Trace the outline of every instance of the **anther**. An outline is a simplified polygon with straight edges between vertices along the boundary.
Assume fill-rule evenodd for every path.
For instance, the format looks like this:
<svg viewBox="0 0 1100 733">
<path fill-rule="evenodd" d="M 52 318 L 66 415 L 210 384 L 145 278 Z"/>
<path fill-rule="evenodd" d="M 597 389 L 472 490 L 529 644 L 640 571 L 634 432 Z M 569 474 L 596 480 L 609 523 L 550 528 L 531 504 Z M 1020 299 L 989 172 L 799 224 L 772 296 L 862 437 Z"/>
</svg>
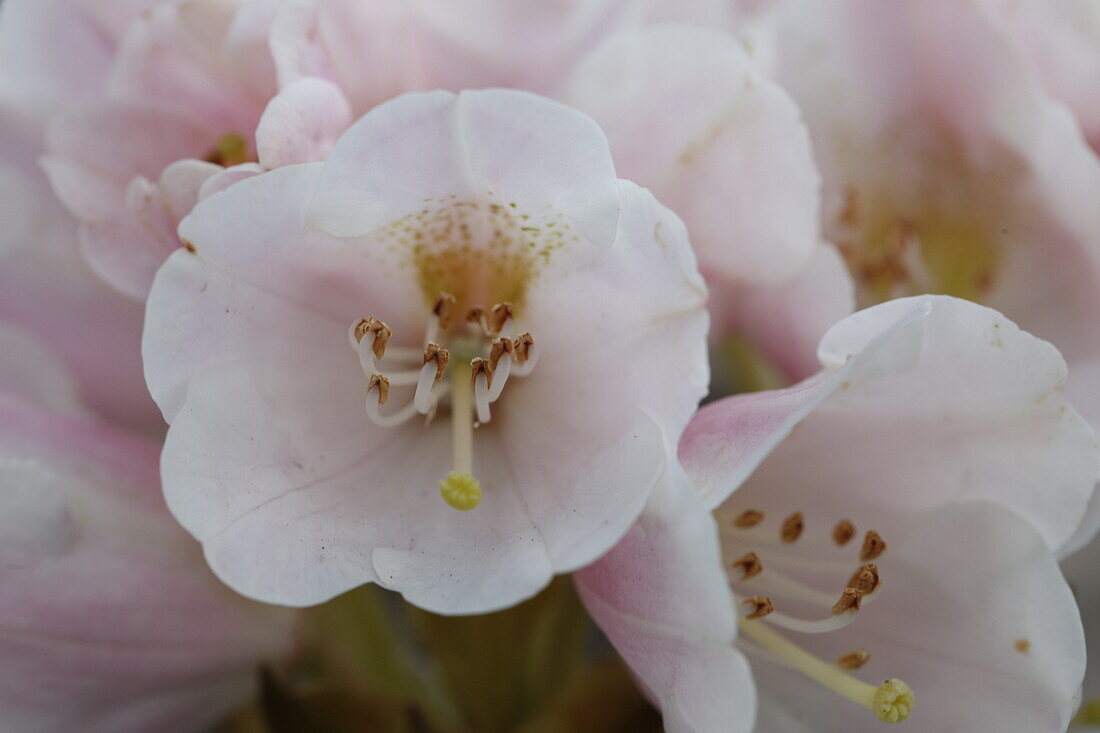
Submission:
<svg viewBox="0 0 1100 733">
<path fill-rule="evenodd" d="M 487 320 L 488 330 L 490 334 L 495 335 L 500 333 L 508 322 L 512 320 L 513 316 L 513 308 L 511 304 L 506 302 L 495 304 L 491 310 Z"/>
<path fill-rule="evenodd" d="M 781 538 L 784 543 L 792 543 L 798 540 L 802 533 L 804 528 L 804 519 L 801 512 L 796 512 L 784 520 L 781 529 L 780 534 Z"/>
<path fill-rule="evenodd" d="M 871 530 L 866 533 L 860 553 L 860 560 L 866 562 L 876 559 L 886 551 L 887 545 L 877 532 Z"/>
<path fill-rule="evenodd" d="M 487 359 L 478 357 L 471 360 L 470 364 L 471 368 L 471 383 L 476 388 L 479 375 L 484 375 L 488 386 L 491 386 L 493 374 L 493 371 Z"/>
<path fill-rule="evenodd" d="M 753 609 L 743 617 L 747 619 L 758 619 L 766 616 L 770 614 L 774 611 L 774 606 L 770 598 L 763 596 L 753 596 L 741 601 L 742 605 L 748 606 Z"/>
<path fill-rule="evenodd" d="M 761 523 L 764 519 L 765 515 L 759 511 L 750 509 L 743 512 L 733 520 L 733 526 L 740 528 L 751 528 Z"/>
<path fill-rule="evenodd" d="M 465 318 L 467 324 L 472 327 L 479 330 L 484 333 L 488 334 L 488 331 L 483 308 L 476 306 L 469 309 Z"/>
<path fill-rule="evenodd" d="M 423 359 L 423 364 L 426 365 L 430 362 L 434 362 L 436 367 L 436 372 L 434 380 L 436 382 L 441 380 L 449 360 L 449 351 L 441 347 L 434 342 L 430 342 L 425 348 Z"/>
<path fill-rule="evenodd" d="M 896 679 L 887 680 L 877 688 L 872 701 L 872 710 L 880 721 L 888 723 L 899 723 L 910 717 L 915 701 L 915 697 L 910 687 L 903 681 Z"/>
<path fill-rule="evenodd" d="M 863 599 L 863 593 L 855 588 L 845 588 L 837 602 L 832 608 L 832 615 L 840 615 L 850 611 L 855 612 L 859 610 Z"/>
<path fill-rule="evenodd" d="M 432 309 L 433 314 L 437 317 L 440 329 L 446 331 L 453 317 L 454 309 L 457 301 L 455 297 L 447 293 L 440 293 L 437 297 Z"/>
<path fill-rule="evenodd" d="M 517 363 L 524 364 L 528 359 L 534 344 L 533 338 L 530 333 L 525 332 L 514 340 L 514 352 Z"/>
<path fill-rule="evenodd" d="M 763 566 L 757 554 L 750 551 L 739 559 L 731 563 L 731 568 L 743 570 L 741 580 L 746 580 L 755 576 L 763 571 Z"/>
<path fill-rule="evenodd" d="M 836 663 L 841 669 L 850 670 L 859 669 L 869 661 L 871 656 L 869 651 L 862 649 L 858 649 L 837 658 Z"/>
<path fill-rule="evenodd" d="M 489 356 L 489 365 L 494 374 L 498 367 L 501 357 L 507 355 L 510 359 L 514 352 L 514 345 L 508 338 L 497 338 L 492 344 Z"/>
<path fill-rule="evenodd" d="M 837 523 L 833 530 L 832 537 L 835 543 L 840 546 L 847 544 L 854 536 L 856 532 L 854 525 L 848 519 L 844 519 Z"/>
<path fill-rule="evenodd" d="M 856 571 L 849 580 L 846 586 L 848 588 L 857 590 L 866 595 L 874 592 L 880 584 L 880 580 L 876 564 L 866 564 Z"/>
<path fill-rule="evenodd" d="M 378 405 L 385 404 L 388 399 L 390 384 L 389 380 L 381 374 L 375 373 L 369 379 L 367 391 L 368 395 L 373 390 L 378 390 Z"/>
</svg>

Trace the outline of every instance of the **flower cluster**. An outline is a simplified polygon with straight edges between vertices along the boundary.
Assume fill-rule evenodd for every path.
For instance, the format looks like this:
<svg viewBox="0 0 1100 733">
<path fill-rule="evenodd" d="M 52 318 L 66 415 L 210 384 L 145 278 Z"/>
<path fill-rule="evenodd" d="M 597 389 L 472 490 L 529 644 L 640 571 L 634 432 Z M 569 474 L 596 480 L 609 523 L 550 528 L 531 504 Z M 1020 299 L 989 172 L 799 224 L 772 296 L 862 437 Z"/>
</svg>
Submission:
<svg viewBox="0 0 1100 733">
<path fill-rule="evenodd" d="M 634 718 L 610 723 L 601 655 L 577 632 L 575 666 L 566 640 L 591 620 L 625 664 L 635 687 L 673 732 L 847 733 L 899 722 L 919 731 L 1051 732 L 1100 721 L 1100 680 L 1085 679 L 1085 637 L 1100 639 L 1099 500 L 1100 450 L 1100 1 L 1066 0 L 1 0 L 0 38 L 0 727 L 15 733 L 246 730 L 643 730 Z M 536 676 L 513 711 L 475 679 L 481 646 Z M 434 631 L 460 619 L 488 630 L 475 645 Z M 511 623 L 546 647 L 504 641 Z M 488 718 L 470 712 L 470 696 L 492 701 Z M 581 606 L 553 579 L 569 573 Z M 363 603 L 364 585 L 393 591 Z M 457 657 L 460 673 L 432 677 Z"/>
</svg>

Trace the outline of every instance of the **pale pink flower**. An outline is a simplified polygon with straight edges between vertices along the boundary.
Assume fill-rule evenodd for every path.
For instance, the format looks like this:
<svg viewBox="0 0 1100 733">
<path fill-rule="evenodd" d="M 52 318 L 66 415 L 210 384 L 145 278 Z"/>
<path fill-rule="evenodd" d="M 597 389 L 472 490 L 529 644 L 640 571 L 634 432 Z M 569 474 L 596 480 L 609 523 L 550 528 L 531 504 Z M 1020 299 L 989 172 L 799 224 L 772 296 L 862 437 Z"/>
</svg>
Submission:
<svg viewBox="0 0 1100 733">
<path fill-rule="evenodd" d="M 67 388 L 64 368 L 5 328 L 0 329 L 0 480 L 0 698 L 0 717 L 7 732 L 24 733 L 70 730 L 109 733 L 143 733 L 150 730 L 202 731 L 254 693 L 258 664 L 292 650 L 294 614 L 245 600 L 222 585 L 207 569 L 196 544 L 178 526 L 164 507 L 158 480 L 158 444 L 80 414 L 71 379 Z"/>
<path fill-rule="evenodd" d="M 365 582 L 377 582 L 432 610 L 463 614 L 504 607 L 538 591 L 552 576 L 589 563 L 613 545 L 638 515 L 706 386 L 705 295 L 682 224 L 647 192 L 616 177 L 605 138 L 592 120 L 570 108 L 526 93 L 499 91 L 409 94 L 372 110 L 342 137 L 325 163 L 289 166 L 250 178 L 204 200 L 180 226 L 186 246 L 161 269 L 149 298 L 144 347 L 149 387 L 171 425 L 162 463 L 166 495 L 176 518 L 203 543 L 211 566 L 228 584 L 252 597 L 292 605 L 317 603 Z"/>
<path fill-rule="evenodd" d="M 57 194 L 80 223 L 80 245 L 91 266 L 109 283 L 131 297 L 143 299 L 158 265 L 180 244 L 175 232 L 178 222 L 195 205 L 203 182 L 226 167 L 256 160 L 255 132 L 263 110 L 276 91 L 273 64 L 267 46 L 267 32 L 275 6 L 265 0 L 230 2 L 222 0 L 183 0 L 153 7 L 126 27 L 108 67 L 102 93 L 62 112 L 49 127 L 43 164 Z"/>
<path fill-rule="evenodd" d="M 872 730 L 875 716 L 888 720 L 911 713 L 916 730 L 1063 731 L 1074 711 L 1085 662 L 1082 630 L 1072 595 L 1059 570 L 1055 552 L 1072 540 L 1092 494 L 1098 463 L 1095 435 L 1060 395 L 1067 371 L 1055 348 L 1021 331 L 997 312 L 957 299 L 927 296 L 896 301 L 857 313 L 833 327 L 819 346 L 823 373 L 786 390 L 736 396 L 707 405 L 692 419 L 680 447 L 680 459 L 717 524 L 727 576 L 719 584 L 742 617 L 736 645 L 752 664 L 751 676 L 727 657 L 729 628 L 717 607 L 702 610 L 692 599 L 715 606 L 713 556 L 704 530 L 640 523 L 621 546 L 576 577 L 590 611 L 679 730 L 713 730 L 706 721 L 724 720 L 723 730 L 753 731 L 752 683 L 758 691 L 757 729 L 771 733 Z"/>
<path fill-rule="evenodd" d="M 1069 400 L 1087 417 L 1100 420 L 1100 330 L 1094 327 L 1100 315 L 1100 167 L 1070 112 L 1047 93 L 1003 25 L 982 0 L 904 0 L 895 4 L 864 0 L 776 0 L 759 13 L 753 43 L 770 74 L 794 97 L 807 121 L 824 184 L 823 233 L 845 253 L 863 304 L 924 292 L 945 293 L 975 300 L 1000 310 L 1030 332 L 1055 343 L 1070 364 Z"/>
</svg>

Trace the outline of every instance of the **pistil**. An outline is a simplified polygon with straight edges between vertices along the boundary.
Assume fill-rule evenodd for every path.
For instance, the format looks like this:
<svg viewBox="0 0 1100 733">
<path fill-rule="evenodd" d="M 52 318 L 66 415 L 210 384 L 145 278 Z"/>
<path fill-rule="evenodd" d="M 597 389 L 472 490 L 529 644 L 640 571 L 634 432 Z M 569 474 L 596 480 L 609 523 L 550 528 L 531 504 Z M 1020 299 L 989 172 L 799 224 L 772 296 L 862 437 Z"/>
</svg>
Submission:
<svg viewBox="0 0 1100 733">
<path fill-rule="evenodd" d="M 855 703 L 871 710 L 880 721 L 890 723 L 902 722 L 910 716 L 915 700 L 913 692 L 906 683 L 896 679 L 887 680 L 877 687 L 854 678 L 837 667 L 822 660 L 793 643 L 761 621 L 746 619 L 741 620 L 740 631 L 784 663 L 835 693 Z"/>
<path fill-rule="evenodd" d="M 441 495 L 449 506 L 464 511 L 475 508 L 480 502 L 482 494 L 480 483 L 472 476 L 473 462 L 473 394 L 472 371 L 469 364 L 460 362 L 453 366 L 451 372 L 451 414 L 453 469 L 440 483 Z"/>
</svg>

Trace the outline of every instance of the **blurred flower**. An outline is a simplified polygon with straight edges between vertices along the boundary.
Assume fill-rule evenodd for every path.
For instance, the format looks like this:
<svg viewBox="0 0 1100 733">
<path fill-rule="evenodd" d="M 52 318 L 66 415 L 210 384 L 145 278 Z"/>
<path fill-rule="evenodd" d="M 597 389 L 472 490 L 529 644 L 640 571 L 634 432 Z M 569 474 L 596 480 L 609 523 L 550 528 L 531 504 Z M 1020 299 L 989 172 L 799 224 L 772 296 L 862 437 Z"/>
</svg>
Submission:
<svg viewBox="0 0 1100 733">
<path fill-rule="evenodd" d="M 167 729 L 201 732 L 253 693 L 258 664 L 291 651 L 294 614 L 248 601 L 227 590 L 206 568 L 197 547 L 167 513 L 157 483 L 158 445 L 82 414 L 63 367 L 44 358 L 43 351 L 5 326 L 0 328 L 0 459 L 0 629 L 0 713 L 5 729 L 12 732 L 74 730 L 120 733 Z"/>
<path fill-rule="evenodd" d="M 831 692 L 870 708 L 886 721 L 913 713 L 921 730 L 1063 730 L 1076 708 L 1085 659 L 1081 628 L 1073 598 L 1058 568 L 1055 552 L 1072 539 L 1092 494 L 1098 463 L 1095 435 L 1061 397 L 1066 367 L 1055 349 L 1021 331 L 994 311 L 954 299 L 927 296 L 878 306 L 843 320 L 824 337 L 819 352 L 825 371 L 791 389 L 726 398 L 701 409 L 684 435 L 679 454 L 705 505 L 714 508 L 731 597 L 742 613 L 737 647 L 749 657 L 759 694 L 759 729 L 770 731 L 844 731 L 870 729 L 871 713 L 838 700 Z M 576 576 L 586 605 L 679 730 L 710 730 L 709 720 L 735 721 L 726 729 L 752 730 L 751 679 L 724 651 L 728 626 L 716 605 L 714 570 L 705 530 L 646 524 L 649 510 L 621 546 Z M 867 685 L 853 675 L 864 664 L 883 685 Z"/>
<path fill-rule="evenodd" d="M 865 0 L 837 0 L 826 3 L 779 0 L 760 13 L 756 33 L 748 33 L 762 65 L 798 102 L 809 127 L 824 185 L 823 227 L 826 238 L 839 245 L 857 282 L 859 300 L 865 305 L 900 296 L 929 292 L 961 296 L 996 308 L 1028 330 L 1056 344 L 1071 365 L 1067 397 L 1089 420 L 1100 421 L 1100 331 L 1095 326 L 1100 310 L 1100 165 L 1066 108 L 1049 97 L 1015 45 L 981 0 L 937 0 L 886 4 Z"/>
<path fill-rule="evenodd" d="M 81 249 L 96 272 L 120 291 L 134 298 L 144 298 L 156 269 L 179 244 L 175 226 L 197 201 L 202 183 L 225 167 L 248 163 L 256 158 L 255 130 L 265 106 L 275 91 L 274 68 L 267 47 L 267 32 L 274 6 L 264 0 L 185 0 L 153 6 L 126 28 L 107 70 L 101 94 L 64 109 L 50 124 L 42 163 L 58 196 L 80 222 Z M 79 6 L 70 2 L 69 13 L 79 13 Z"/>
<path fill-rule="evenodd" d="M 326 163 L 288 167 L 246 180 L 203 202 L 180 226 L 185 245 L 160 271 L 148 305 L 144 352 L 151 391 L 171 425 L 162 463 L 166 495 L 175 516 L 204 543 L 212 568 L 232 586 L 255 598 L 292 605 L 317 603 L 365 582 L 378 582 L 431 611 L 467 614 L 506 606 L 534 593 L 556 573 L 574 570 L 606 552 L 637 517 L 706 386 L 704 293 L 682 224 L 642 189 L 616 178 L 605 138 L 589 117 L 527 93 L 499 91 L 405 95 L 370 112 L 339 141 Z"/>
</svg>

